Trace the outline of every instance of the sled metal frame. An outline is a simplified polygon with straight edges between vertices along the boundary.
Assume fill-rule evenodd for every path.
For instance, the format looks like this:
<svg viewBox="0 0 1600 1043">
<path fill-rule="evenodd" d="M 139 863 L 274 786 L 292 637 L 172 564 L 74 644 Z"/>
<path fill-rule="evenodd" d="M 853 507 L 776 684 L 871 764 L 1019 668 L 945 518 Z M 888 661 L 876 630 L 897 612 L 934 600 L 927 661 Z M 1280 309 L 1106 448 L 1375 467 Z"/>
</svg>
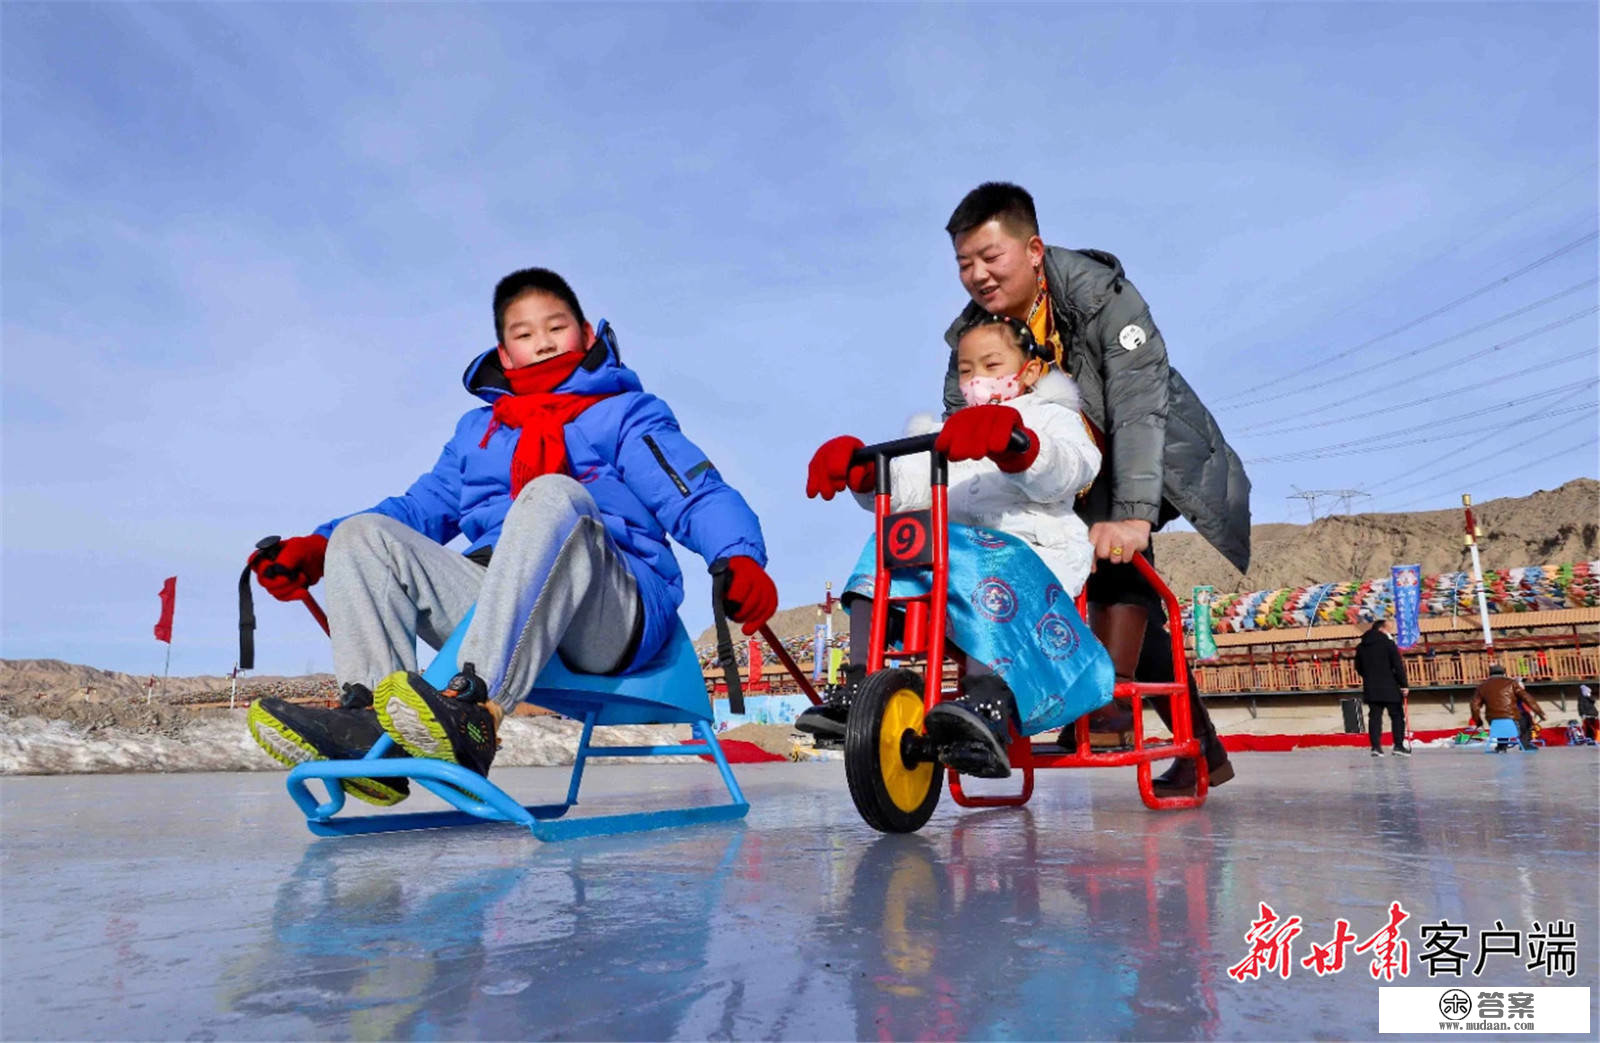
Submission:
<svg viewBox="0 0 1600 1043">
<path fill-rule="evenodd" d="M 306 761 L 291 770 L 287 782 L 288 793 L 305 815 L 309 830 L 319 836 L 341 836 L 498 823 L 520 824 L 543 842 L 628 833 L 737 820 L 750 809 L 713 729 L 710 704 L 694 650 L 680 622 L 662 652 L 639 672 L 620 676 L 583 675 L 570 672 L 556 656 L 541 674 L 527 700 L 584 722 L 564 802 L 524 805 L 487 778 L 455 763 L 425 758 L 384 758 L 395 743 L 387 734 L 362 759 Z M 727 790 L 729 803 L 707 806 L 564 818 L 577 803 L 585 767 L 591 758 L 674 756 L 711 757 Z M 348 796 L 337 780 L 354 777 L 404 777 L 415 780 L 455 810 L 339 816 Z M 689 723 L 699 743 L 641 746 L 594 746 L 592 740 L 596 725 Z M 456 670 L 456 651 L 471 619 L 470 612 L 438 653 L 423 677 L 441 689 Z M 314 779 L 322 780 L 328 798 L 319 801 L 308 784 Z M 651 696 L 671 690 L 672 700 Z"/>
</svg>

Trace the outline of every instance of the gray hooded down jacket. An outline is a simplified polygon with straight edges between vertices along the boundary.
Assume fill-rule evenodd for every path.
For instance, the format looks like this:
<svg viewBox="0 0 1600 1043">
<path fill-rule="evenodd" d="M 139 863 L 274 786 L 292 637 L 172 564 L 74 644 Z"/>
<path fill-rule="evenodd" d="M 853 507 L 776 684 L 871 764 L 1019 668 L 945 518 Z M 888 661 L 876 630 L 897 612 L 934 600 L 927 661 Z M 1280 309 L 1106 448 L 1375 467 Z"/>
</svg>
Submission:
<svg viewBox="0 0 1600 1043">
<path fill-rule="evenodd" d="M 1121 263 L 1107 252 L 1049 247 L 1044 262 L 1057 325 L 1066 351 L 1066 367 L 1079 386 L 1085 415 L 1107 436 L 1108 453 L 1100 478 L 1079 511 L 1087 523 L 1141 518 L 1156 528 L 1180 514 L 1242 573 L 1250 561 L 1250 483 L 1239 457 L 1227 443 L 1214 418 L 1176 369 L 1169 366 L 1164 342 L 1140 293 L 1125 279 Z M 982 310 L 971 302 L 945 333 L 951 349 L 944 396 L 947 415 L 964 405 L 959 386 L 955 348 L 960 330 Z"/>
</svg>

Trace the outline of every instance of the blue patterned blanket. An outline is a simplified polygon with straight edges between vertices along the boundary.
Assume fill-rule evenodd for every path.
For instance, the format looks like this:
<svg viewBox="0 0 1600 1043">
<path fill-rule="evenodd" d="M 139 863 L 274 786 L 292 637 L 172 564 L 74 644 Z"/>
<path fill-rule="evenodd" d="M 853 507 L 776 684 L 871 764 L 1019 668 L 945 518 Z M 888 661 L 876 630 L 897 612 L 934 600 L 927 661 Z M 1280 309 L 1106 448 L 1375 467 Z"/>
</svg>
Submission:
<svg viewBox="0 0 1600 1043">
<path fill-rule="evenodd" d="M 1015 695 L 1022 734 L 1029 735 L 1060 728 L 1081 716 L 1110 702 L 1115 674 L 1108 654 L 1079 615 L 1073 600 L 1027 542 L 995 530 L 951 523 L 949 538 L 950 561 L 948 598 L 949 640 L 1005 680 Z M 869 539 L 846 585 L 845 594 L 873 598 L 876 540 Z M 891 597 L 927 595 L 931 584 L 931 568 L 901 570 L 892 574 Z M 856 610 L 871 611 L 869 606 L 856 603 Z"/>
</svg>

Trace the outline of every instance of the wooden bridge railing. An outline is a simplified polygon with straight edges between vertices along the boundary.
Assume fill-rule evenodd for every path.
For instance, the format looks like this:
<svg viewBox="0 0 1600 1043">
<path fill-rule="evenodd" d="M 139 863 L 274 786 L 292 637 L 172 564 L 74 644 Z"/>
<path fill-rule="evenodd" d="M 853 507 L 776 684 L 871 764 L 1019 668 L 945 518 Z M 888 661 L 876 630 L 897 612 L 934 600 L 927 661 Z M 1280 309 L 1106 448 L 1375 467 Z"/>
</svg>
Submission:
<svg viewBox="0 0 1600 1043">
<path fill-rule="evenodd" d="M 1314 658 L 1309 654 L 1292 662 L 1261 663 L 1195 664 L 1196 680 L 1202 692 L 1217 694 L 1298 691 L 1316 692 L 1360 689 L 1361 679 L 1347 653 L 1335 656 L 1330 652 Z M 1568 647 L 1531 650 L 1518 649 L 1498 653 L 1497 660 L 1509 675 L 1528 684 L 1594 681 L 1600 674 L 1600 648 L 1591 647 L 1580 649 Z M 1455 651 L 1434 655 L 1405 655 L 1407 677 L 1412 688 L 1475 686 L 1488 676 L 1490 662 L 1486 651 Z"/>
</svg>

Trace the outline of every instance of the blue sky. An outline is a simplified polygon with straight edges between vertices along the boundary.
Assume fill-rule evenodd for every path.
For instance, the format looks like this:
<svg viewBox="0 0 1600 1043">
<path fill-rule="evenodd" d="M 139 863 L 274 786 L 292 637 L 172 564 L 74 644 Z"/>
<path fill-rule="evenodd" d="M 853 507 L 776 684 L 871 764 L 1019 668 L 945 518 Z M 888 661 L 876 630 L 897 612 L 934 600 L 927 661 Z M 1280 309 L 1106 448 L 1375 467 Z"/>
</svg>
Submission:
<svg viewBox="0 0 1600 1043">
<path fill-rule="evenodd" d="M 911 412 L 937 407 L 945 356 L 939 334 L 963 300 L 943 223 L 961 194 L 983 179 L 1015 179 L 1035 192 L 1047 242 L 1113 251 L 1151 303 L 1173 358 L 1251 465 L 1257 522 L 1304 517 L 1291 488 L 1370 488 L 1369 509 L 1418 509 L 1528 492 L 1596 471 L 1596 286 L 1597 28 L 1594 5 L 176 5 L 0 5 L 3 316 L 3 594 L 0 657 L 52 657 L 141 673 L 162 665 L 151 631 L 163 577 L 180 576 L 173 673 L 226 672 L 236 653 L 235 579 L 252 542 L 265 533 L 297 534 L 398 491 L 429 466 L 469 400 L 458 381 L 467 358 L 491 344 L 490 288 L 507 270 L 538 263 L 566 273 L 590 312 L 614 322 L 628 360 L 762 515 L 784 605 L 807 602 L 847 571 L 869 526 L 855 507 L 803 499 L 804 461 L 830 435 L 895 436 Z M 303 610 L 259 595 L 258 667 L 265 673 L 330 668 L 325 642 Z M 702 565 L 684 553 L 691 630 L 710 620 Z M 1277 459 L 1355 441 L 1363 453 Z"/>
</svg>

